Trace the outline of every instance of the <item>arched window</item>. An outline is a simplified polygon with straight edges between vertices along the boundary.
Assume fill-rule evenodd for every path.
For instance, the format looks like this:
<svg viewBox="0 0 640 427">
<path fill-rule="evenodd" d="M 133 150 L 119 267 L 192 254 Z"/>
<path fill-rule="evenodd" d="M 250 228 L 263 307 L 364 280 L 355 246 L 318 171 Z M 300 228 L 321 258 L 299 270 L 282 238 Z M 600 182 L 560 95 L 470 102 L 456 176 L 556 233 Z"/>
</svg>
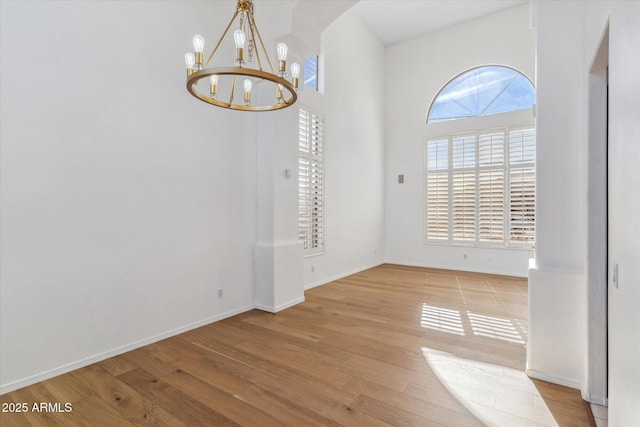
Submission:
<svg viewBox="0 0 640 427">
<path fill-rule="evenodd" d="M 441 89 L 431 105 L 427 118 L 427 123 L 433 123 L 470 117 L 487 115 L 531 108 L 535 102 L 535 93 L 534 86 L 528 78 L 514 69 L 502 66 L 482 66 L 463 73 L 452 80 Z"/>
<path fill-rule="evenodd" d="M 535 92 L 532 83 L 522 74 L 511 68 L 500 66 L 484 66 L 465 72 L 452 79 L 436 96 L 429 110 L 427 124 L 442 122 L 428 127 L 428 137 L 425 143 L 425 243 L 531 249 L 535 242 L 535 179 L 536 165 L 535 142 L 535 126 L 531 108 L 535 102 Z M 494 115 L 469 121 L 464 118 Z"/>
</svg>

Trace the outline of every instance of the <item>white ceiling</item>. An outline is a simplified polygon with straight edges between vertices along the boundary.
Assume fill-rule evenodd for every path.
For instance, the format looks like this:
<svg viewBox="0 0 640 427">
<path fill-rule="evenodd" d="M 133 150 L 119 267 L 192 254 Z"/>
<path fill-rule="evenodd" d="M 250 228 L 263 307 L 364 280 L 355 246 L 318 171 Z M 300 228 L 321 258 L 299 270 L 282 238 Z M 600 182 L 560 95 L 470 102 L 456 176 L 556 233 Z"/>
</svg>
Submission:
<svg viewBox="0 0 640 427">
<path fill-rule="evenodd" d="M 526 3 L 528 0 L 361 0 L 354 6 L 353 10 L 380 40 L 386 47 L 394 44 L 440 30 L 444 28 L 494 13 L 498 11 Z"/>
</svg>

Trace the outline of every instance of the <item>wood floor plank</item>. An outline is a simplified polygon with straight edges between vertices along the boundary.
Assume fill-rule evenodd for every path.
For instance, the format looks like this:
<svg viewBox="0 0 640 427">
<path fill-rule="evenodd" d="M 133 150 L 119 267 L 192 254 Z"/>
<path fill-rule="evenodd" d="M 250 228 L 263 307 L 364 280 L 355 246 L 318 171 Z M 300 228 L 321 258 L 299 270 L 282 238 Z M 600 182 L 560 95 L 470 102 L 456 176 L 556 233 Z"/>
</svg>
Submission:
<svg viewBox="0 0 640 427">
<path fill-rule="evenodd" d="M 65 414 L 64 425 L 75 426 L 89 426 L 112 427 L 127 427 L 137 425 L 130 421 L 121 413 L 96 395 L 92 396 L 75 404 L 72 412 Z"/>
<path fill-rule="evenodd" d="M 151 349 L 146 347 L 134 350 L 123 355 L 122 356 L 127 360 L 138 367 L 158 378 L 162 378 L 173 373 L 178 368 L 170 362 L 164 361 L 161 357 L 157 357 L 152 353 Z"/>
<path fill-rule="evenodd" d="M 441 423 L 435 422 L 409 412 L 395 406 L 389 404 L 382 400 L 371 398 L 365 395 L 361 395 L 353 405 L 354 410 L 361 411 L 368 414 L 372 417 L 394 426 L 404 426 L 409 427 L 413 426 L 420 427 L 443 427 L 447 425 L 445 420 Z"/>
<path fill-rule="evenodd" d="M 256 420 L 260 420 L 260 425 L 265 427 L 282 425 L 276 418 L 275 418 L 245 401 L 241 398 L 243 391 L 251 385 L 247 383 L 244 387 L 239 388 L 234 394 L 230 394 L 213 385 L 198 378 L 184 371 L 180 370 L 163 379 L 174 388 L 181 391 L 186 395 L 191 396 L 200 403 L 214 410 L 227 418 L 232 419 L 240 425 L 252 425 Z"/>
<path fill-rule="evenodd" d="M 483 426 L 480 422 L 462 405 L 448 393 L 446 389 L 439 384 L 434 384 L 429 390 L 431 394 L 421 399 L 405 392 L 401 393 L 381 385 L 370 382 L 361 378 L 357 378 L 343 388 L 356 392 L 361 396 L 366 396 L 372 399 L 384 402 L 403 411 L 428 420 L 435 424 L 445 424 L 442 420 L 447 420 L 445 425 L 452 426 L 464 427 Z"/>
<path fill-rule="evenodd" d="M 134 424 L 145 424 L 157 426 L 187 426 L 181 421 L 147 399 L 128 385 L 105 370 L 101 364 L 94 364 L 71 373 L 70 376 L 77 381 L 88 386 L 104 401 L 121 414 L 130 422 Z"/>
<path fill-rule="evenodd" d="M 135 363 L 131 362 L 127 355 L 128 354 L 124 354 L 107 359 L 95 364 L 101 367 L 112 375 L 116 376 L 134 369 L 138 367 Z"/>
<path fill-rule="evenodd" d="M 102 426 L 115 425 L 204 426 L 217 425 L 276 426 L 418 426 L 523 426 L 576 427 L 589 425 L 590 413 L 576 390 L 531 379 L 524 374 L 528 321 L 527 280 L 522 278 L 385 264 L 306 291 L 305 302 L 275 314 L 252 310 L 155 343 L 78 370 L 1 396 L 0 402 L 72 402 L 74 411 L 15 414 L 0 413 L 1 426 Z"/>
<path fill-rule="evenodd" d="M 238 424 L 227 418 L 218 412 L 203 405 L 195 399 L 172 387 L 168 384 L 141 369 L 135 369 L 117 377 L 151 401 L 188 425 L 193 426 L 219 425 L 222 426 L 237 426 Z"/>
<path fill-rule="evenodd" d="M 275 369 L 268 373 L 258 369 L 249 369 L 242 372 L 236 371 L 232 374 L 225 372 L 211 364 L 211 358 L 206 360 L 196 359 L 182 360 L 181 365 L 183 369 L 198 378 L 223 390 L 227 393 L 233 395 L 241 395 L 244 388 L 249 384 L 259 384 L 264 390 L 290 402 L 294 402 L 307 410 L 337 422 L 350 424 L 357 420 L 366 420 L 369 425 L 372 421 L 353 414 L 347 409 L 357 395 L 330 386 L 308 375 L 282 367 Z M 222 355 L 213 355 L 213 359 Z"/>
<path fill-rule="evenodd" d="M 337 426 L 339 424 L 317 413 L 308 410 L 291 401 L 284 399 L 257 386 L 252 385 L 239 394 L 238 398 L 268 413 L 275 418 L 279 419 L 284 425 L 298 426 Z"/>
</svg>

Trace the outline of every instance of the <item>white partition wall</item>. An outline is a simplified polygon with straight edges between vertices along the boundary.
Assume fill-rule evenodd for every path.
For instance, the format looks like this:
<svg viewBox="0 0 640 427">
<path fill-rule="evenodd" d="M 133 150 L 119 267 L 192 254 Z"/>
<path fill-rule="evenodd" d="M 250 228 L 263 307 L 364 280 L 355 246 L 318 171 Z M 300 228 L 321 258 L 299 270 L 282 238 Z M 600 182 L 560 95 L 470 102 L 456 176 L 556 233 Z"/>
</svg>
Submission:
<svg viewBox="0 0 640 427">
<path fill-rule="evenodd" d="M 585 398 L 609 404 L 609 424 L 617 426 L 640 424 L 640 338 L 638 334 L 640 293 L 640 158 L 640 125 L 637 119 L 640 115 L 640 55 L 640 6 L 637 2 L 617 1 L 567 2 L 538 2 L 538 138 L 539 144 L 537 266 L 530 271 L 530 333 L 528 364 L 530 374 L 582 389 Z M 608 151 L 608 259 L 604 259 L 602 238 L 592 230 L 603 218 L 598 206 L 603 177 L 601 169 L 603 150 L 594 145 L 601 137 L 602 127 L 592 123 L 599 118 L 597 99 L 599 89 L 597 60 L 608 65 L 609 96 Z M 600 332 L 604 326 L 601 308 L 602 298 L 608 298 L 608 352 L 603 348 Z M 608 358 L 608 395 L 602 396 L 605 385 L 594 366 L 604 370 L 603 362 Z M 591 263 L 607 263 L 608 282 L 603 285 L 599 266 Z M 615 284 L 613 273 L 615 263 L 619 267 Z M 543 157 L 556 161 L 543 163 Z M 608 30 L 609 40 L 602 39 Z M 608 51 L 601 50 L 604 41 Z"/>
</svg>

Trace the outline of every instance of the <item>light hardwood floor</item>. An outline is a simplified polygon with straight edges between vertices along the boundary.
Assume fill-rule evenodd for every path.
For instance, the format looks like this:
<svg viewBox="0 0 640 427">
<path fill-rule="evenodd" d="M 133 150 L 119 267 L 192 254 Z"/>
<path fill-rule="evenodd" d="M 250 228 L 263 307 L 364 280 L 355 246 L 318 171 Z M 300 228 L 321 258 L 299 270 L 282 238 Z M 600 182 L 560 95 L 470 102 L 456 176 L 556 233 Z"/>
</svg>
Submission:
<svg viewBox="0 0 640 427">
<path fill-rule="evenodd" d="M 253 310 L 2 396 L 1 402 L 51 402 L 72 403 L 72 412 L 52 413 L 0 414 L 1 426 L 46 425 L 126 426 L 130 425 L 211 426 L 219 425 L 358 426 L 591 426 L 590 411 L 576 390 L 529 379 L 524 373 L 527 332 L 527 279 L 392 265 L 382 265 L 305 292 L 306 302 L 276 314 Z"/>
</svg>

